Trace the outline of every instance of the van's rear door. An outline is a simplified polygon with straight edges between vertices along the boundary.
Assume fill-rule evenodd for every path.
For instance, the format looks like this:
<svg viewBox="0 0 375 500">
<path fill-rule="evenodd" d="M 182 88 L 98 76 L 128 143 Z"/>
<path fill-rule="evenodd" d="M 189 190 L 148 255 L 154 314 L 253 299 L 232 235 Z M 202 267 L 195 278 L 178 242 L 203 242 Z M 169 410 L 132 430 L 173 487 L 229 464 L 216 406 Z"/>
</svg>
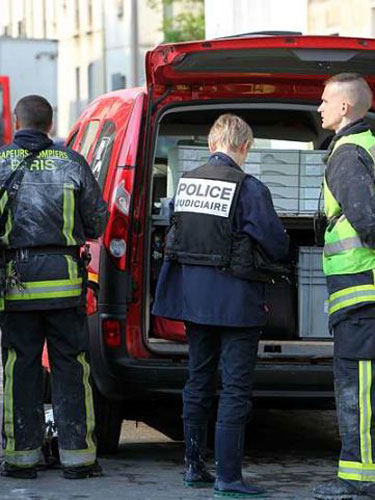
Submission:
<svg viewBox="0 0 375 500">
<path fill-rule="evenodd" d="M 144 97 L 144 89 L 130 89 L 111 93 L 98 98 L 89 106 L 80 119 L 81 123 L 72 147 L 83 154 L 86 158 L 102 189 L 104 199 L 108 204 L 109 219 L 106 230 L 102 238 L 90 242 L 90 246 L 92 257 L 89 268 L 89 280 L 98 283 L 100 274 L 101 296 L 105 302 L 118 303 L 125 309 L 125 299 L 130 293 L 125 285 L 123 275 L 127 269 L 128 253 L 130 249 L 128 242 L 130 219 L 130 209 L 133 194 L 135 165 L 138 149 Z M 121 294 L 115 294 L 119 291 L 114 278 L 110 286 L 105 271 L 109 265 L 121 276 Z M 92 302 L 94 299 L 90 293 L 88 304 L 90 312 L 95 312 L 96 308 Z M 105 298 L 107 293 L 111 292 L 111 298 Z"/>
<path fill-rule="evenodd" d="M 330 75 L 345 72 L 356 72 L 368 77 L 375 75 L 375 40 L 354 38 L 311 36 L 251 36 L 253 37 L 230 38 L 188 43 L 161 45 L 147 53 L 146 64 L 147 84 L 155 89 L 159 86 L 198 85 L 227 83 L 242 83 L 250 81 L 255 78 L 259 81 L 267 81 L 285 79 L 300 83 L 304 81 L 320 83 Z"/>
</svg>

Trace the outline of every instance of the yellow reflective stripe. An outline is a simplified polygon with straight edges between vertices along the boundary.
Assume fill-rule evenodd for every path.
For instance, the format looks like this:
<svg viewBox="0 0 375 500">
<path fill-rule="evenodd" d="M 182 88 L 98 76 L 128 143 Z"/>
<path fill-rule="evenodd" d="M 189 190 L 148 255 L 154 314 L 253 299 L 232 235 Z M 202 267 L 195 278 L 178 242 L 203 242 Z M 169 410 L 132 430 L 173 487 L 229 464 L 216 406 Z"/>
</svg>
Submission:
<svg viewBox="0 0 375 500">
<path fill-rule="evenodd" d="M 357 462 L 353 462 L 341 460 L 339 462 L 338 477 L 342 479 L 361 481 L 368 481 L 375 482 L 375 464 L 364 464 Z"/>
<path fill-rule="evenodd" d="M 94 410 L 92 389 L 89 381 L 90 373 L 90 367 L 85 358 L 85 353 L 80 353 L 77 357 L 78 362 L 82 365 L 83 373 L 83 383 L 85 395 L 86 424 L 86 441 L 88 449 L 92 449 L 95 448 L 93 437 L 95 426 L 95 417 Z"/>
<path fill-rule="evenodd" d="M 348 299 L 348 300 L 337 303 L 336 305 L 331 307 L 329 305 L 329 309 L 328 313 L 331 314 L 343 308 L 363 302 L 375 302 L 375 293 L 374 296 L 358 296 L 352 299 Z"/>
<path fill-rule="evenodd" d="M 69 450 L 59 449 L 60 460 L 63 466 L 80 466 L 91 465 L 95 462 L 96 456 L 96 447 L 92 447 L 94 448 L 79 450 Z"/>
<path fill-rule="evenodd" d="M 363 470 L 369 472 L 375 472 L 375 464 L 364 464 L 360 462 L 355 462 L 343 460 L 339 460 L 339 468 L 344 469 L 348 469 Z"/>
<path fill-rule="evenodd" d="M 356 473 L 354 472 L 348 473 L 341 471 L 338 472 L 338 477 L 341 479 L 352 480 L 356 481 L 369 482 L 375 482 L 375 473 L 361 472 Z"/>
<path fill-rule="evenodd" d="M 77 279 L 78 275 L 78 266 L 76 262 L 73 258 L 73 257 L 69 255 L 65 255 L 65 258 L 67 262 L 69 279 L 71 280 L 76 279 Z"/>
<path fill-rule="evenodd" d="M 73 185 L 64 185 L 63 204 L 63 234 L 66 239 L 67 245 L 75 245 L 76 242 L 73 236 L 74 222 L 74 212 L 75 204 L 74 193 L 74 189 Z"/>
<path fill-rule="evenodd" d="M 375 292 L 375 286 L 373 285 L 358 285 L 360 286 L 350 287 L 346 288 L 337 292 L 335 292 L 329 296 L 329 300 L 331 301 L 335 300 L 335 299 L 349 294 L 352 293 L 363 291 L 371 290 Z"/>
<path fill-rule="evenodd" d="M 66 298 L 73 297 L 79 297 L 82 292 L 80 288 L 76 290 L 72 290 L 44 292 L 27 292 L 22 294 L 22 291 L 19 295 L 13 294 L 15 295 L 7 295 L 5 300 L 9 301 L 34 300 L 43 299 Z"/>
<path fill-rule="evenodd" d="M 47 288 L 60 287 L 72 285 L 78 285 L 82 284 L 82 278 L 78 278 L 76 279 L 69 279 L 57 280 L 41 281 L 23 282 L 22 285 L 26 288 Z"/>
<path fill-rule="evenodd" d="M 2 235 L 0 239 L 3 244 L 9 244 L 9 235 L 11 231 L 12 227 L 12 225 L 11 212 L 9 211 L 5 226 L 5 230 L 3 235 Z M 8 200 L 8 193 L 5 191 L 0 199 L 0 214 L 2 214 L 4 210 L 6 204 Z"/>
<path fill-rule="evenodd" d="M 371 404 L 371 396 L 372 374 L 371 361 L 359 361 L 359 398 L 360 420 L 360 436 L 361 458 L 364 465 L 372 464 L 372 451 L 371 428 L 372 411 Z"/>
<path fill-rule="evenodd" d="M 6 300 L 12 301 L 13 300 L 33 300 L 38 299 L 59 298 L 74 297 L 79 296 L 82 292 L 82 278 L 75 279 L 57 280 L 33 282 L 26 282 L 22 283 L 22 288 L 20 289 L 16 287 L 11 287 L 6 290 Z"/>
<path fill-rule="evenodd" d="M 36 449 L 20 451 L 8 451 L 4 450 L 4 457 L 7 463 L 15 466 L 26 467 L 31 467 L 37 464 L 42 457 L 41 447 Z"/>
<path fill-rule="evenodd" d="M 9 347 L 8 352 L 8 357 L 5 365 L 4 372 L 5 376 L 4 399 L 4 431 L 6 438 L 6 446 L 5 451 L 10 452 L 15 450 L 14 420 L 13 397 L 14 368 L 17 357 L 15 350 Z"/>
</svg>

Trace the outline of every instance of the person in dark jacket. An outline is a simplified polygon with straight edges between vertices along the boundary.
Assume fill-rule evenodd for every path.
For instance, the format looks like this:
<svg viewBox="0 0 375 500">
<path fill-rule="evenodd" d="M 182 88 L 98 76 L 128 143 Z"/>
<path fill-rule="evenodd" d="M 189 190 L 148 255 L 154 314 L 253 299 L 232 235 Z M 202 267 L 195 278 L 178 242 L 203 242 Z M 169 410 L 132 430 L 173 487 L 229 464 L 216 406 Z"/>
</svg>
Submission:
<svg viewBox="0 0 375 500">
<path fill-rule="evenodd" d="M 160 273 L 153 310 L 155 315 L 184 321 L 189 345 L 189 377 L 183 393 L 183 412 L 186 454 L 185 484 L 192 486 L 213 485 L 214 479 L 204 464 L 208 420 L 216 389 L 215 382 L 217 369 L 220 362 L 222 378 L 215 437 L 215 457 L 217 468 L 217 476 L 214 488 L 217 495 L 250 497 L 261 493 L 262 489 L 244 482 L 241 469 L 245 428 L 251 408 L 251 390 L 261 328 L 265 324 L 264 285 L 254 274 L 253 254 L 255 247 L 261 248 L 271 262 L 288 258 L 289 239 L 275 212 L 268 188 L 253 176 L 245 174 L 240 167 L 244 162 L 253 140 L 251 128 L 239 117 L 228 113 L 219 117 L 212 127 L 209 136 L 210 157 L 208 163 L 184 175 L 179 181 L 174 202 L 174 212 L 166 240 L 165 259 Z"/>
<path fill-rule="evenodd" d="M 342 444 L 337 478 L 317 486 L 314 491 L 315 498 L 322 499 L 375 498 L 375 463 L 373 459 L 375 430 L 373 421 L 375 376 L 374 366 L 375 356 L 375 200 L 375 138 L 365 119 L 365 115 L 372 105 L 373 95 L 367 82 L 358 74 L 344 73 L 333 77 L 326 82 L 319 111 L 321 115 L 323 128 L 335 131 L 335 135 L 330 145 L 326 158 L 327 163 L 324 186 L 324 202 L 328 225 L 325 234 L 323 266 L 326 275 L 329 295 L 329 323 L 334 335 L 334 365 L 336 408 Z"/>
<path fill-rule="evenodd" d="M 104 231 L 107 215 L 98 185 L 84 157 L 65 147 L 54 145 L 48 134 L 52 124 L 52 107 L 42 96 L 31 95 L 20 99 L 15 108 L 15 135 L 13 143 L 0 149 L 0 215 L 4 222 L 0 228 L 1 284 L 1 304 L 0 323 L 2 334 L 2 352 L 4 376 L 3 451 L 2 475 L 20 478 L 33 478 L 37 476 L 36 465 L 41 457 L 41 447 L 44 434 L 43 385 L 41 359 L 44 342 L 47 341 L 52 381 L 52 404 L 59 435 L 59 451 L 64 477 L 73 479 L 101 475 L 101 469 L 96 460 L 95 424 L 89 363 L 87 357 L 85 298 L 86 269 L 79 250 L 88 238 L 98 238 Z M 13 173 L 21 174 L 15 194 L 14 187 L 9 181 Z"/>
</svg>

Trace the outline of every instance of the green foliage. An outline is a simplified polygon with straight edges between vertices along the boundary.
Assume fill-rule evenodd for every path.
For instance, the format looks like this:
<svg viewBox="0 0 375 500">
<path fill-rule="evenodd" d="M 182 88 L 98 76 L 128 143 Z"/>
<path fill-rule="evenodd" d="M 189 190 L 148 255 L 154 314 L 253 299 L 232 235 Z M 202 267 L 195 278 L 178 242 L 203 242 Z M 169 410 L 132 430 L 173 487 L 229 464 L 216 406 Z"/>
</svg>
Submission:
<svg viewBox="0 0 375 500">
<path fill-rule="evenodd" d="M 161 30 L 164 35 L 164 42 L 169 43 L 196 40 L 204 39 L 205 35 L 204 4 L 204 0 L 148 0 L 148 4 L 151 8 L 156 9 L 164 8 L 177 3 L 179 8 L 179 13 L 172 17 L 164 16 L 163 23 Z"/>
</svg>

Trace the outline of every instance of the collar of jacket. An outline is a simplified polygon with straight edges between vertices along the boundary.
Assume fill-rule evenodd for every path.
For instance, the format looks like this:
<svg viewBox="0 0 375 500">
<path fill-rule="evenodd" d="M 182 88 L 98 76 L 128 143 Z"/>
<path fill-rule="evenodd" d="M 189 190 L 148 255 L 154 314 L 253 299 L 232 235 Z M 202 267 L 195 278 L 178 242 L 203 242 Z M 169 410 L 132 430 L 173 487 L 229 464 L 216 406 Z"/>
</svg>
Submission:
<svg viewBox="0 0 375 500">
<path fill-rule="evenodd" d="M 370 129 L 368 123 L 362 118 L 351 123 L 341 129 L 333 138 L 328 149 L 326 156 L 324 157 L 324 161 L 328 160 L 329 157 L 336 143 L 341 137 L 345 136 L 364 132 Z"/>
<path fill-rule="evenodd" d="M 220 152 L 216 152 L 209 157 L 208 163 L 213 164 L 223 164 L 223 163 L 228 166 L 235 168 L 242 171 L 241 167 L 229 156 L 227 154 Z"/>
<path fill-rule="evenodd" d="M 16 132 L 14 138 L 14 143 L 18 146 L 22 148 L 26 149 L 31 152 L 36 152 L 49 147 L 54 143 L 48 136 L 48 135 L 40 131 L 31 129 L 23 129 Z"/>
</svg>

